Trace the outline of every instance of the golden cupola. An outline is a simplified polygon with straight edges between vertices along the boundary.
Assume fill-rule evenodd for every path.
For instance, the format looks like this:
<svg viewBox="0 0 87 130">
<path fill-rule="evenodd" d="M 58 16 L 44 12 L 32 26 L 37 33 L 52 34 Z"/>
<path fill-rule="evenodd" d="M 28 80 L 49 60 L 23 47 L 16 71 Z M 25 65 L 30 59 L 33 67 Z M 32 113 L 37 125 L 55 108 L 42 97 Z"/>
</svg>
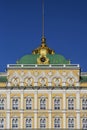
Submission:
<svg viewBox="0 0 87 130">
<path fill-rule="evenodd" d="M 49 64 L 49 61 L 50 63 L 48 56 L 47 58 L 47 54 L 52 54 L 50 55 L 54 54 L 54 50 L 51 50 L 46 44 L 46 38 L 44 37 L 42 37 L 41 42 L 41 46 L 39 47 L 33 51 L 32 50 L 32 54 L 39 54 L 40 55 L 37 59 L 37 64 Z"/>
<path fill-rule="evenodd" d="M 41 42 L 41 46 L 36 49 L 32 51 L 32 54 L 37 54 L 44 55 L 51 54 L 55 54 L 54 50 L 51 50 L 46 44 L 46 38 L 44 37 L 42 37 Z"/>
</svg>

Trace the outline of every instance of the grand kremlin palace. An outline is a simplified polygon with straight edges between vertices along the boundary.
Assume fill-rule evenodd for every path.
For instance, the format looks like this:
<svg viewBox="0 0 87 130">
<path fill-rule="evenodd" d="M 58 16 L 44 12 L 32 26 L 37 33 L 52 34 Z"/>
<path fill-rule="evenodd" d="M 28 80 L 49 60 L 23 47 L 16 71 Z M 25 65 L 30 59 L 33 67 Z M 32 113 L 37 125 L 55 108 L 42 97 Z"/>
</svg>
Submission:
<svg viewBox="0 0 87 130">
<path fill-rule="evenodd" d="M 54 128 L 61 129 L 59 128 L 80 129 L 87 129 L 87 73 L 85 72 L 81 72 L 81 68 L 80 68 L 79 64 L 71 64 L 69 60 L 67 60 L 64 56 L 57 54 L 47 46 L 45 37 L 42 37 L 40 47 L 32 51 L 32 54 L 29 54 L 24 56 L 18 60 L 16 64 L 9 64 L 8 63 L 6 72 L 0 73 L 0 129 L 21 129 L 26 128 L 24 129 L 39 128 Z"/>
</svg>

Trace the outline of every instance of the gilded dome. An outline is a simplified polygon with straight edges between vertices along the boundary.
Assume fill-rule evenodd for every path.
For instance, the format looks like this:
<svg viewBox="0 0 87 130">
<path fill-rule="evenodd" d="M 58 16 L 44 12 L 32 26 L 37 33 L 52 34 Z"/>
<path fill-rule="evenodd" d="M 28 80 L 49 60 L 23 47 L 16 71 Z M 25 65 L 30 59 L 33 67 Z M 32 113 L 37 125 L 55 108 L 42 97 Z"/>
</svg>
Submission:
<svg viewBox="0 0 87 130">
<path fill-rule="evenodd" d="M 41 42 L 41 46 L 36 49 L 32 51 L 32 54 L 38 54 L 42 55 L 53 54 L 55 53 L 53 49 L 52 51 L 46 44 L 46 38 L 42 37 Z"/>
</svg>

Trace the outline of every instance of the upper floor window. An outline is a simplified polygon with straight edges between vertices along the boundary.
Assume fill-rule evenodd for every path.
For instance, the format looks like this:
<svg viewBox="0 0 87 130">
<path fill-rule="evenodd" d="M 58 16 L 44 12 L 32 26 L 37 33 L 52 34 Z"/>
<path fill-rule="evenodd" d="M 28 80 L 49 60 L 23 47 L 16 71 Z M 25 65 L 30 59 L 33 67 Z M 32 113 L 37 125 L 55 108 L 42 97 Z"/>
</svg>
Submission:
<svg viewBox="0 0 87 130">
<path fill-rule="evenodd" d="M 54 101 L 54 109 L 58 109 L 56 110 L 60 109 L 60 99 L 59 98 L 55 98 Z"/>
<path fill-rule="evenodd" d="M 60 128 L 60 118 L 57 118 L 57 116 L 54 120 L 54 128 Z"/>
<path fill-rule="evenodd" d="M 0 129 L 4 128 L 4 119 L 2 118 L 0 118 Z"/>
<path fill-rule="evenodd" d="M 12 121 L 12 128 L 18 128 L 18 119 L 17 118 L 13 118 Z"/>
<path fill-rule="evenodd" d="M 40 102 L 40 109 L 46 109 L 46 99 L 43 97 L 41 97 Z"/>
<path fill-rule="evenodd" d="M 18 108 L 18 100 L 19 99 L 15 98 L 12 100 L 12 108 L 15 110 L 19 109 Z"/>
<path fill-rule="evenodd" d="M 69 118 L 68 121 L 68 128 L 74 128 L 74 118 Z"/>
<path fill-rule="evenodd" d="M 69 98 L 68 101 L 68 108 L 69 110 L 73 110 L 74 108 L 74 99 L 73 98 Z"/>
<path fill-rule="evenodd" d="M 4 99 L 2 97 L 0 100 L 0 110 L 3 110 L 4 108 Z"/>
<path fill-rule="evenodd" d="M 87 98 L 83 98 L 82 101 L 82 108 L 83 110 L 87 110 Z"/>
<path fill-rule="evenodd" d="M 27 118 L 26 121 L 26 128 L 32 128 L 32 119 L 31 118 Z"/>
<path fill-rule="evenodd" d="M 46 119 L 45 118 L 41 118 L 40 121 L 40 128 L 46 128 Z"/>
<path fill-rule="evenodd" d="M 87 118 L 83 118 L 82 121 L 82 129 L 87 129 Z"/>
<path fill-rule="evenodd" d="M 32 99 L 28 97 L 26 100 L 26 109 L 32 109 Z"/>
</svg>

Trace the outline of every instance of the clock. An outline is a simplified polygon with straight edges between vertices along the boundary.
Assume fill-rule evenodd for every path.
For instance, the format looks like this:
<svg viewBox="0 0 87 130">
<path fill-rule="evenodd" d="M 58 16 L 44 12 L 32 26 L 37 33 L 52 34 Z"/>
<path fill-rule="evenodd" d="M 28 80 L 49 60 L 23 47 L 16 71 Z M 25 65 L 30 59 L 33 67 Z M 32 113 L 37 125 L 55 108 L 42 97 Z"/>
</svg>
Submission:
<svg viewBox="0 0 87 130">
<path fill-rule="evenodd" d="M 40 58 L 41 62 L 45 62 L 46 60 L 46 58 L 44 57 L 42 57 Z"/>
</svg>

